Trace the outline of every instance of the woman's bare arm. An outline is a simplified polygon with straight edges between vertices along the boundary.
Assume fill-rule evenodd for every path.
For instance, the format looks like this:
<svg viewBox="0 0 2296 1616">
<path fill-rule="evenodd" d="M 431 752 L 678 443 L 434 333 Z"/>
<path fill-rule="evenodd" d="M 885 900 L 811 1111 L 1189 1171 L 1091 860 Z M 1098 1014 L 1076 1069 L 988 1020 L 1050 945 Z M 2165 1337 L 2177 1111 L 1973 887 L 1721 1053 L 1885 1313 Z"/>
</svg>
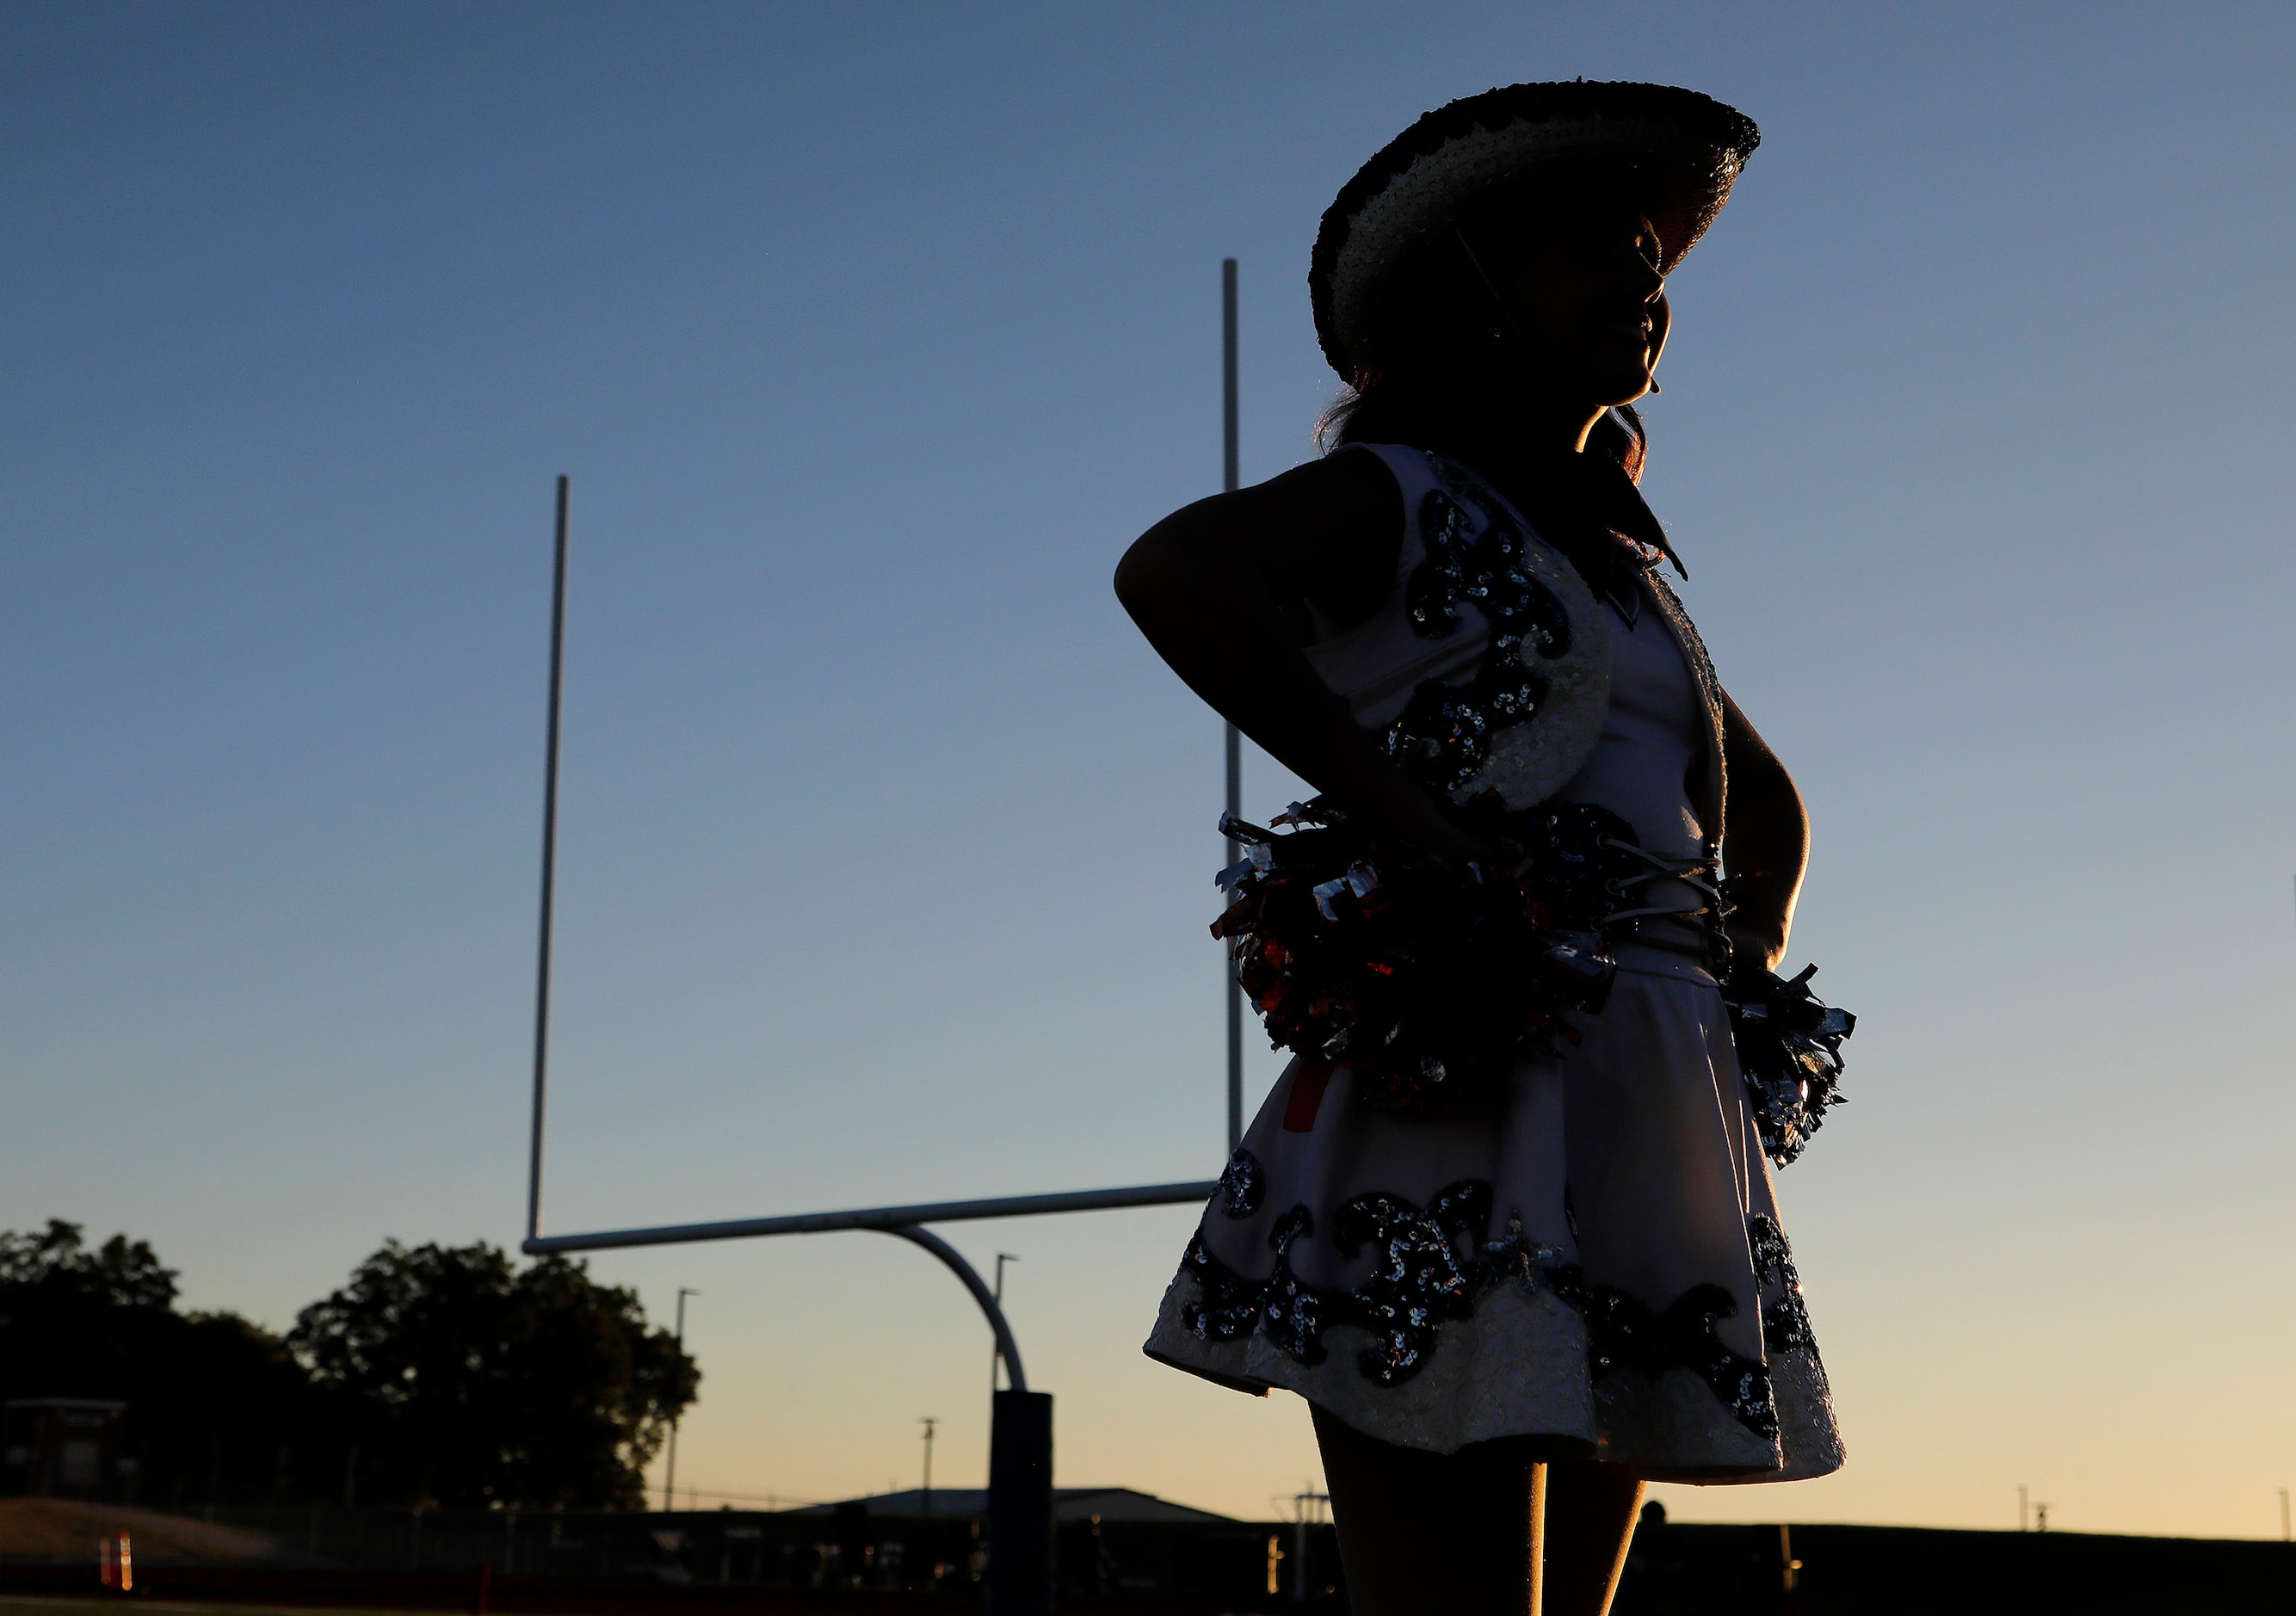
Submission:
<svg viewBox="0 0 2296 1616">
<path fill-rule="evenodd" d="M 1724 734 L 1728 787 L 1723 854 L 1737 911 L 1726 924 L 1736 956 L 1775 971 L 1783 960 L 1808 853 L 1808 820 L 1801 798 L 1786 769 L 1726 693 Z"/>
<path fill-rule="evenodd" d="M 1426 793 L 1393 766 L 1316 674 L 1300 648 L 1289 610 L 1306 599 L 1345 621 L 1376 607 L 1392 576 L 1403 525 L 1400 494 L 1385 464 L 1368 453 L 1344 453 L 1294 469 L 1259 487 L 1197 502 L 1158 523 L 1131 546 L 1116 570 L 1119 599 L 1160 655 L 1199 696 L 1289 768 L 1388 837 L 1454 863 L 1488 857 L 1488 850 L 1452 824 Z"/>
</svg>

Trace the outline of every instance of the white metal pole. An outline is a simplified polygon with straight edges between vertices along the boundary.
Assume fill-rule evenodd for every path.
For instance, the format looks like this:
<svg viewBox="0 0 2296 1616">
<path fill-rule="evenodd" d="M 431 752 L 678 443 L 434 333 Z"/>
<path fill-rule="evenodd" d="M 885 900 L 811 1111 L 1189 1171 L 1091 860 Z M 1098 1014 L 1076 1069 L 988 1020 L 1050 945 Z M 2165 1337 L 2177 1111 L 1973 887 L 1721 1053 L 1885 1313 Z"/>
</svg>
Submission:
<svg viewBox="0 0 2296 1616">
<path fill-rule="evenodd" d="M 562 474 L 557 478 L 551 649 L 546 727 L 545 780 L 530 1126 L 529 1184 L 527 1214 L 527 1238 L 530 1243 L 541 1233 L 547 1057 L 554 923 L 555 836 L 557 812 L 563 657 L 563 639 L 569 541 L 570 478 Z"/>
<path fill-rule="evenodd" d="M 1239 487 L 1237 259 L 1231 258 L 1223 260 L 1223 419 L 1224 490 L 1233 494 Z M 1242 989 L 1231 980 L 1226 984 L 1227 1137 L 1231 1153 L 1240 1145 L 1243 1130 L 1243 1001 Z M 1241 734 L 1231 722 L 1225 728 L 1225 810 L 1231 816 L 1241 816 Z M 1226 862 L 1231 865 L 1242 857 L 1241 844 L 1232 837 L 1226 840 Z"/>
</svg>

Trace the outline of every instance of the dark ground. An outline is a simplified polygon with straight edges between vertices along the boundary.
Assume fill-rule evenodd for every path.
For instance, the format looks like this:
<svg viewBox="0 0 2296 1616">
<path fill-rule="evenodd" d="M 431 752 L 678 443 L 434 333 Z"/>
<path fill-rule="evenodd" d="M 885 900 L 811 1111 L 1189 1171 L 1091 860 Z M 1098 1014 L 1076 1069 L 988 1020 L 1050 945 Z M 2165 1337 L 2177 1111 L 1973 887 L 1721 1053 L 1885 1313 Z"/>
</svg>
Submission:
<svg viewBox="0 0 2296 1616">
<path fill-rule="evenodd" d="M 93 1604 L 191 1604 L 213 1616 L 234 1608 L 486 1612 L 486 1616 L 613 1616 L 654 1611 L 698 1616 L 979 1611 L 979 1585 L 964 1573 L 961 1543 L 929 1544 L 926 1522 L 884 1518 L 871 1524 L 870 1563 L 898 1546 L 910 1587 L 832 1587 L 840 1559 L 832 1521 L 718 1513 L 620 1517 L 638 1551 L 578 1569 L 501 1571 L 480 1550 L 504 1539 L 500 1525 L 456 1544 L 445 1521 L 430 1522 L 426 1569 L 251 1561 L 167 1563 L 139 1555 L 132 1595 L 102 1589 L 94 1555 L 0 1561 L 0 1616 L 82 1616 Z M 2290 1616 L 2296 1612 L 2296 1546 L 2272 1542 L 1832 1526 L 1766 1527 L 1670 1524 L 1640 1532 L 1615 1616 Z M 1064 1527 L 1061 1552 L 1063 1616 L 1194 1616 L 1288 1611 L 1345 1616 L 1344 1593 L 1327 1592 L 1305 1605 L 1267 1590 L 1269 1538 L 1288 1555 L 1297 1541 L 1289 1524 L 1233 1522 L 1193 1532 L 1091 1523 L 1091 1533 Z M 1328 1527 L 1310 1543 L 1311 1587 L 1338 1580 Z M 592 1544 L 603 1540 L 610 1518 L 591 1517 L 579 1527 Z M 745 1546 L 746 1561 L 724 1554 L 713 1533 Z M 797 1534 L 782 1553 L 765 1530 Z M 1278 1563 L 1287 1593 L 1296 1563 Z"/>
</svg>

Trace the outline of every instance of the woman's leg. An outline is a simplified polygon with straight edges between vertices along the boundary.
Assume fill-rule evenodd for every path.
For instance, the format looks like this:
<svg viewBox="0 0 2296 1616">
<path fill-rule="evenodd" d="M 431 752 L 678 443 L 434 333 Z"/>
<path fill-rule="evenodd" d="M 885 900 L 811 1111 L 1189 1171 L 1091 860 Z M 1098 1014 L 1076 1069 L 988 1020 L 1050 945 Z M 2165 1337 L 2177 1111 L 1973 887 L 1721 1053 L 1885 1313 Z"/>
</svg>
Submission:
<svg viewBox="0 0 2296 1616">
<path fill-rule="evenodd" d="M 1606 1616 L 1624 1566 L 1645 1486 L 1626 1467 L 1587 1459 L 1554 1457 L 1552 1445 L 1524 1439 L 1475 1444 L 1446 1456 L 1370 1439 L 1316 1407 L 1314 1419 L 1356 1616 Z"/>
<path fill-rule="evenodd" d="M 1317 1407 L 1313 1414 L 1355 1616 L 1539 1616 L 1538 1489 L 1546 1474 L 1529 1440 L 1478 1443 L 1448 1456 L 1391 1445 L 1356 1431 Z"/>
<path fill-rule="evenodd" d="M 1546 1489 L 1545 1616 L 1606 1616 L 1623 1570 L 1644 1492 L 1644 1484 L 1633 1472 L 1622 1466 L 1593 1460 L 1573 1460 L 1550 1464 Z"/>
</svg>

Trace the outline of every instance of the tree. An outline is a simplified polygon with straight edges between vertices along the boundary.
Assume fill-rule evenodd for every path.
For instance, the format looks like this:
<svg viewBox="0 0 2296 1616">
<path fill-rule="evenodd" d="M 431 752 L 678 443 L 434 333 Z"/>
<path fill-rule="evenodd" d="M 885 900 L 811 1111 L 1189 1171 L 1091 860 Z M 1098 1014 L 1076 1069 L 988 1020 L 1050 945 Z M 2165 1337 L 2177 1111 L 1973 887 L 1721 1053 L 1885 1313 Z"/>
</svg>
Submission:
<svg viewBox="0 0 2296 1616">
<path fill-rule="evenodd" d="M 0 1398 L 110 1398 L 127 1402 L 126 1453 L 139 1463 L 139 1494 L 152 1502 L 280 1496 L 300 1489 L 291 1466 L 312 1409 L 306 1376 L 278 1337 L 233 1314 L 178 1314 L 176 1279 L 146 1243 L 118 1234 L 91 1251 L 78 1225 L 53 1219 L 41 1234 L 0 1232 Z"/>
<path fill-rule="evenodd" d="M 361 1502 L 611 1508 L 641 1506 L 644 1468 L 697 1390 L 699 1370 L 668 1332 L 649 1327 L 635 1292 L 594 1284 L 582 1264 L 554 1256 L 518 1269 L 498 1248 L 385 1245 L 360 1264 L 344 1287 L 304 1310 L 286 1339 L 234 1315 L 178 1313 L 176 1279 L 146 1243 L 119 1235 L 91 1250 L 78 1226 L 53 1220 L 41 1234 L 0 1233 L 0 1398 L 114 1398 L 127 1402 L 126 1451 L 140 1462 L 140 1497 L 156 1505 L 285 1499 L 343 1500 L 354 1489 Z"/>
<path fill-rule="evenodd" d="M 34 1235 L 0 1230 L 0 1293 L 15 1301 L 37 1297 L 53 1304 L 121 1308 L 170 1308 L 176 1292 L 176 1274 L 161 1265 L 148 1243 L 117 1234 L 94 1252 L 86 1250 L 81 1226 L 51 1218 L 44 1233 Z"/>
<path fill-rule="evenodd" d="M 584 1264 L 553 1256 L 518 1271 L 500 1249 L 483 1243 L 459 1248 L 389 1243 L 359 1266 L 346 1286 L 302 1311 L 288 1342 L 332 1408 L 343 1440 L 357 1445 L 363 1493 L 460 1506 L 640 1507 L 644 1469 L 697 1390 L 699 1371 L 668 1331 L 649 1328 L 636 1292 L 592 1282 Z"/>
</svg>

